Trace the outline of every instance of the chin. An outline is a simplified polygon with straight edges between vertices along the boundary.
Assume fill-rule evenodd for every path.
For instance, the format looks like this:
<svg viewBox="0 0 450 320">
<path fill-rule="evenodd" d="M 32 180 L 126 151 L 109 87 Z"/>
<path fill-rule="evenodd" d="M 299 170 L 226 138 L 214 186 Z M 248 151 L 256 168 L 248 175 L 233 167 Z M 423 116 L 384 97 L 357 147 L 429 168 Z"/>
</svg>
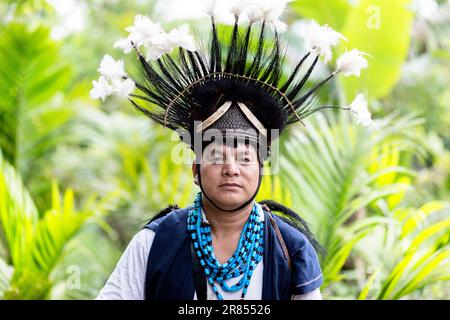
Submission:
<svg viewBox="0 0 450 320">
<path fill-rule="evenodd" d="M 239 206 L 243 203 L 248 200 L 243 193 L 233 192 L 223 192 L 216 198 L 215 202 L 219 203 L 219 205 L 223 208 L 227 209 L 231 209 L 235 208 Z"/>
</svg>

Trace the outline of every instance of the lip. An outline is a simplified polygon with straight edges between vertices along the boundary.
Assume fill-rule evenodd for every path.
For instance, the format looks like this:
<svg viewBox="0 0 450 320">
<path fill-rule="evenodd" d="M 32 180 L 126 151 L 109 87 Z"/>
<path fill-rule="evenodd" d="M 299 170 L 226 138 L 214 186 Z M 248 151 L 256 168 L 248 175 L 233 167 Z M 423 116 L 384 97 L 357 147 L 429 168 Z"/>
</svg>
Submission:
<svg viewBox="0 0 450 320">
<path fill-rule="evenodd" d="M 227 183 L 219 185 L 219 187 L 228 188 L 242 188 L 241 185 L 234 183 Z"/>
</svg>

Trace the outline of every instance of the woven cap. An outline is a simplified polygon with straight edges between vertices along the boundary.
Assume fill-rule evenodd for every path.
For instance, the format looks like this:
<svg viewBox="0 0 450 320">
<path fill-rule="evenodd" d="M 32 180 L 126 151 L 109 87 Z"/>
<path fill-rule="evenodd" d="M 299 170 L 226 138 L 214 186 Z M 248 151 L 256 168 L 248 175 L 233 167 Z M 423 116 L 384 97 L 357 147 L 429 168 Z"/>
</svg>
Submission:
<svg viewBox="0 0 450 320">
<path fill-rule="evenodd" d="M 254 147 L 258 149 L 260 158 L 262 160 L 267 158 L 268 156 L 267 152 L 261 152 L 266 149 L 267 142 L 264 136 L 260 134 L 255 126 L 249 121 L 245 115 L 234 101 L 231 106 L 221 117 L 202 132 L 202 151 L 212 142 L 217 141 L 218 137 L 222 143 L 231 144 L 235 146 L 239 143 L 248 143 L 254 145 Z"/>
</svg>

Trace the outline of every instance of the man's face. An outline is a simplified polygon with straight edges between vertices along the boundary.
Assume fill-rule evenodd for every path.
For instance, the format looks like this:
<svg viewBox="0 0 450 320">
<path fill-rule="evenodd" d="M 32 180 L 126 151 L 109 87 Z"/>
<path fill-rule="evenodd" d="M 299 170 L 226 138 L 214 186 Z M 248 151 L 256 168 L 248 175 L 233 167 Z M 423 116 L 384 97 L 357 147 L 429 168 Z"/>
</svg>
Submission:
<svg viewBox="0 0 450 320">
<path fill-rule="evenodd" d="M 200 169 L 202 186 L 210 199 L 220 207 L 226 209 L 232 209 L 238 207 L 252 196 L 256 190 L 258 184 L 259 172 L 259 164 L 257 152 L 252 145 L 239 144 L 236 148 L 218 143 L 211 143 L 203 151 Z"/>
</svg>

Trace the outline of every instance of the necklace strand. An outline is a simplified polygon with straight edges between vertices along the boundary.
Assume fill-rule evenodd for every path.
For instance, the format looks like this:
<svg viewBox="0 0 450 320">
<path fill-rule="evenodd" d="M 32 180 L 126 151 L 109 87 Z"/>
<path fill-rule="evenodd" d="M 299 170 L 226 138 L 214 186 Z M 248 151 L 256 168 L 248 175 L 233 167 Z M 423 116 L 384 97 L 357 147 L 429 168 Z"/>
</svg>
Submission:
<svg viewBox="0 0 450 320">
<path fill-rule="evenodd" d="M 211 229 L 208 223 L 205 222 L 202 216 L 201 203 L 201 191 L 195 197 L 193 206 L 189 211 L 187 224 L 191 239 L 198 259 L 207 279 L 218 299 L 223 301 L 223 297 L 216 287 L 215 282 L 219 284 L 223 291 L 228 292 L 234 292 L 242 289 L 241 299 L 244 299 L 254 270 L 262 258 L 264 249 L 264 224 L 259 215 L 262 210 L 261 206 L 255 202 L 252 208 L 249 218 L 245 224 L 239 240 L 238 247 L 231 257 L 222 265 L 215 256 L 212 244 Z M 238 282 L 230 287 L 224 281 L 240 276 L 243 275 Z"/>
</svg>

